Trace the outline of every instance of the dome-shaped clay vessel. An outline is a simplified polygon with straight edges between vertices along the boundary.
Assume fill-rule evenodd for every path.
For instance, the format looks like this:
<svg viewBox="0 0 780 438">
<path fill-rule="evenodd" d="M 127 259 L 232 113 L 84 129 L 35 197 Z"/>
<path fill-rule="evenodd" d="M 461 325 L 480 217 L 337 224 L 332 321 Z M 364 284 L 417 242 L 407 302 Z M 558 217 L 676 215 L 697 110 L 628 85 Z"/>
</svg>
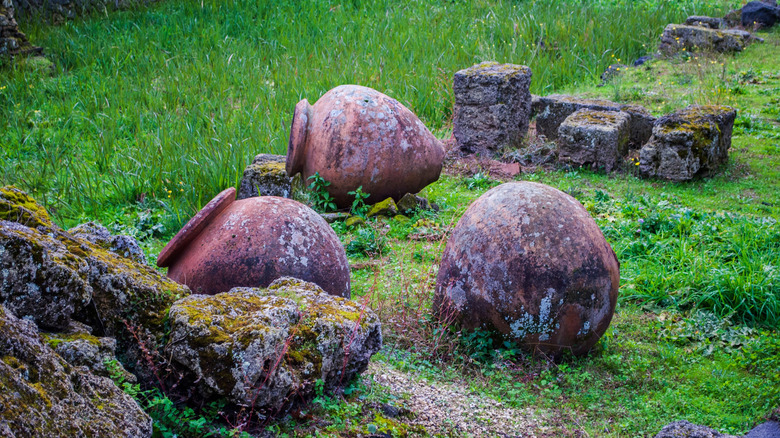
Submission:
<svg viewBox="0 0 780 438">
<path fill-rule="evenodd" d="M 321 216 L 305 205 L 289 199 L 271 196 L 255 197 L 235 201 L 236 191 L 232 187 L 220 193 L 195 215 L 165 247 L 158 258 L 157 266 L 168 267 L 168 277 L 190 287 L 193 293 L 210 294 L 225 292 L 236 286 L 265 287 L 278 277 L 289 276 L 315 283 L 332 295 L 350 298 L 350 274 L 346 253 L 336 234 Z"/>
<path fill-rule="evenodd" d="M 405 193 L 416 193 L 439 178 L 444 158 L 444 147 L 414 114 L 396 100 L 370 88 L 353 85 L 343 85 L 330 90 L 312 106 L 305 98 L 296 105 L 292 123 L 285 170 L 289 176 L 300 172 L 305 179 L 317 173 L 332 184 L 327 188 L 339 207 L 350 206 L 354 198 L 347 193 L 361 186 L 364 193 L 370 193 L 367 203 L 375 203 L 392 196 L 397 202 Z"/>
<path fill-rule="evenodd" d="M 488 191 L 468 208 L 453 231 L 446 246 L 438 274 L 433 310 L 443 319 L 459 321 L 466 329 L 481 328 L 499 332 L 505 340 L 511 340 L 532 351 L 555 355 L 567 350 L 579 355 L 588 352 L 608 328 L 616 305 L 619 283 L 619 263 L 613 251 L 595 222 L 580 203 L 572 197 L 554 188 L 539 183 L 522 182 L 504 184 Z"/>
</svg>

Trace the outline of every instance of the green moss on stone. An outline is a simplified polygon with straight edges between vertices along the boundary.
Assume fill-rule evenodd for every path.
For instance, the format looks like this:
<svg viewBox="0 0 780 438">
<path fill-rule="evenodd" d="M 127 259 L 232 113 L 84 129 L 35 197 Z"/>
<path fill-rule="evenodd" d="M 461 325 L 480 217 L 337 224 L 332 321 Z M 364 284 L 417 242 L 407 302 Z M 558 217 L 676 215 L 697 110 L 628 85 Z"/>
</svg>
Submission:
<svg viewBox="0 0 780 438">
<path fill-rule="evenodd" d="M 49 227 L 53 225 L 49 216 L 45 209 L 41 206 L 32 198 L 24 192 L 13 186 L 0 187 L 0 220 L 5 220 L 19 223 L 26 226 L 32 227 L 36 227 L 40 226 Z"/>
</svg>

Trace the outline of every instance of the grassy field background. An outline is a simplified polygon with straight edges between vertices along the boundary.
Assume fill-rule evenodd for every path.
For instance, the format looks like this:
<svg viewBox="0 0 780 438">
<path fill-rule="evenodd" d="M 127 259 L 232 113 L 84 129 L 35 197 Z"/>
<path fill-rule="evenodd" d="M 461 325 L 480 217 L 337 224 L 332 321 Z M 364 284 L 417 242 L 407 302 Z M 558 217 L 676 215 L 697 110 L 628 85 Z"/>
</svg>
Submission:
<svg viewBox="0 0 780 438">
<path fill-rule="evenodd" d="M 49 78 L 14 69 L 0 77 L 0 176 L 37 196 L 62 223 L 75 224 L 81 217 L 110 218 L 127 205 L 143 201 L 162 205 L 176 217 L 177 226 L 223 188 L 237 184 L 244 167 L 256 153 L 285 153 L 293 107 L 302 97 L 314 101 L 331 88 L 348 82 L 373 87 L 395 98 L 417 113 L 433 131 L 443 134 L 450 123 L 453 99 L 451 82 L 455 71 L 485 60 L 529 65 L 533 70 L 532 91 L 542 95 L 573 84 L 592 83 L 608 65 L 618 61 L 629 62 L 651 51 L 665 24 L 679 21 L 692 13 L 721 13 L 736 2 L 691 0 L 671 1 L 445 1 L 441 0 L 295 1 L 166 1 L 146 8 L 70 22 L 56 28 L 23 22 L 23 29 L 58 65 L 58 75 Z"/>
</svg>

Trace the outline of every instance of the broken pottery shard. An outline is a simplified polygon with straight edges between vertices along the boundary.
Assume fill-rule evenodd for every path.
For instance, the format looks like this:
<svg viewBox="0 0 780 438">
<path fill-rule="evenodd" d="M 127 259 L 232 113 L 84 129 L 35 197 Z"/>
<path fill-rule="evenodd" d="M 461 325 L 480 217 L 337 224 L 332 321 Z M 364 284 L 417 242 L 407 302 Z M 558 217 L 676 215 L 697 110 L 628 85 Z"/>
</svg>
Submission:
<svg viewBox="0 0 780 438">
<path fill-rule="evenodd" d="M 362 192 L 370 194 L 366 202 L 372 204 L 390 197 L 398 201 L 405 193 L 416 193 L 439 178 L 444 158 L 444 147 L 430 132 L 415 114 L 394 99 L 370 88 L 354 85 L 343 85 L 330 90 L 312 106 L 304 99 L 295 106 L 287 154 L 286 169 L 289 177 L 301 172 L 304 181 L 316 173 L 331 184 L 326 188 L 340 208 L 349 207 L 355 198 L 348 193 L 362 187 Z"/>
<path fill-rule="evenodd" d="M 582 205 L 572 197 L 554 188 L 539 183 L 522 182 L 504 184 L 490 190 L 471 205 L 459 221 L 446 245 L 438 275 L 433 310 L 442 321 L 458 321 L 465 329 L 487 329 L 532 351 L 553 355 L 568 351 L 578 355 L 590 351 L 609 326 L 616 304 L 619 281 L 619 264 L 614 253 L 594 221 Z"/>
<path fill-rule="evenodd" d="M 569 116 L 559 127 L 558 144 L 559 158 L 560 162 L 569 162 L 579 165 L 589 165 L 599 168 L 603 168 L 608 172 L 614 170 L 620 165 L 622 157 L 628 152 L 629 134 L 629 123 L 630 117 L 627 113 L 611 111 L 598 111 L 586 109 L 581 109 Z"/>
<path fill-rule="evenodd" d="M 331 294 L 350 298 L 350 285 L 349 268 L 345 251 L 334 231 L 320 215 L 310 208 L 296 201 L 273 196 L 254 197 L 235 201 L 235 189 L 231 188 L 220 193 L 192 218 L 166 246 L 158 257 L 158 267 L 169 267 L 168 277 L 190 287 L 194 293 L 213 294 L 227 291 L 234 287 L 265 287 L 281 276 L 291 276 L 315 283 Z"/>
<path fill-rule="evenodd" d="M 310 399 L 315 394 L 315 382 L 321 381 L 326 394 L 346 385 L 355 375 L 365 370 L 371 357 L 381 348 L 382 336 L 379 318 L 371 311 L 352 301 L 327 294 L 315 284 L 291 278 L 282 278 L 273 282 L 267 289 L 251 288 L 235 288 L 228 292 L 211 296 L 194 295 L 176 302 L 170 312 L 172 342 L 166 348 L 174 363 L 184 370 L 198 396 L 203 398 L 224 397 L 232 407 L 250 407 L 262 412 L 277 414 L 292 404 Z"/>
<path fill-rule="evenodd" d="M 493 62 L 484 62 L 466 69 L 458 71 L 455 75 L 453 88 L 455 97 L 455 103 L 453 121 L 453 133 L 459 147 L 463 152 L 489 155 L 507 148 L 518 148 L 528 130 L 532 98 L 529 90 L 532 74 L 531 69 L 525 66 L 510 64 L 500 64 Z"/>
<path fill-rule="evenodd" d="M 654 177 L 674 181 L 685 181 L 700 176 L 707 176 L 713 173 L 719 166 L 727 161 L 734 121 L 737 113 L 733 108 L 722 106 L 690 106 L 684 109 L 663 117 L 656 122 L 651 140 L 640 151 L 640 174 L 645 177 Z"/>
</svg>

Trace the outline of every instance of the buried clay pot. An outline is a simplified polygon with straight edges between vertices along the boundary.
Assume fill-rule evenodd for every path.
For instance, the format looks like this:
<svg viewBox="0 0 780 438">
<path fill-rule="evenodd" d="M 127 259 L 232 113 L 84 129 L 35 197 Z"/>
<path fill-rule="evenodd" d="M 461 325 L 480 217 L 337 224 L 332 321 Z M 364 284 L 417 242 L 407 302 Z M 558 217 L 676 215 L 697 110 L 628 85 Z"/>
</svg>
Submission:
<svg viewBox="0 0 780 438">
<path fill-rule="evenodd" d="M 396 100 L 370 88 L 354 85 L 343 85 L 330 90 L 312 106 L 306 99 L 300 101 L 295 108 L 287 154 L 286 169 L 288 175 L 302 174 L 304 180 L 317 173 L 331 183 L 327 190 L 341 208 L 351 205 L 354 198 L 347 193 L 362 186 L 362 191 L 371 195 L 366 202 L 372 204 L 391 197 L 398 201 L 405 193 L 416 193 L 439 178 L 445 153 L 443 146 L 414 114 Z"/>
<path fill-rule="evenodd" d="M 530 350 L 554 356 L 567 350 L 579 355 L 588 352 L 607 329 L 615 309 L 619 283 L 619 264 L 613 251 L 594 221 L 580 203 L 570 196 L 554 188 L 539 183 L 522 182 L 504 184 L 488 191 L 468 208 L 453 231 L 444 251 L 439 271 L 433 309 L 441 320 L 458 322 L 466 329 L 485 329 L 499 333 L 503 339 L 515 342 Z"/>
<path fill-rule="evenodd" d="M 189 221 L 161 252 L 156 265 L 169 268 L 168 277 L 187 286 L 196 294 L 214 294 L 227 291 L 234 287 L 266 287 L 277 278 L 288 276 L 315 283 L 331 295 L 350 298 L 350 273 L 345 251 L 334 231 L 319 215 L 307 206 L 289 199 L 271 196 L 256 197 L 235 201 L 236 189 L 230 188 L 220 193 Z"/>
</svg>

